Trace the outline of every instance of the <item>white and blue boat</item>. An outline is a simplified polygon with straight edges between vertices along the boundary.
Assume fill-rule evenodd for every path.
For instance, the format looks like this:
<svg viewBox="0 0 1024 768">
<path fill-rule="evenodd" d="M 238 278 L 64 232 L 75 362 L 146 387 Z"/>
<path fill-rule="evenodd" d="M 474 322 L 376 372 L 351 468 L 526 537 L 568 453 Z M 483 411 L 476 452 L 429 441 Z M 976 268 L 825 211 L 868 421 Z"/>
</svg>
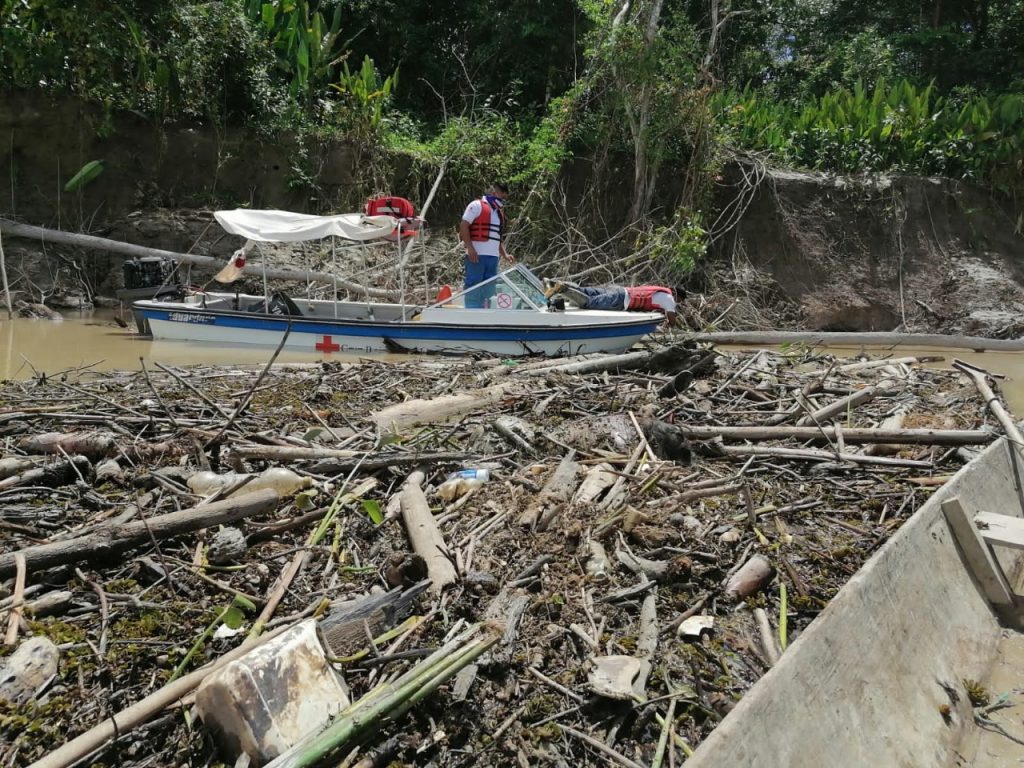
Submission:
<svg viewBox="0 0 1024 768">
<path fill-rule="evenodd" d="M 213 343 L 226 345 L 247 344 L 275 348 L 284 340 L 283 348 L 297 351 L 356 354 L 389 351 L 462 354 L 479 353 L 506 356 L 546 355 L 550 356 L 625 352 L 646 335 L 655 331 L 664 318 L 662 314 L 578 309 L 548 300 L 543 283 L 526 267 L 518 264 L 471 288 L 420 306 L 405 302 L 353 301 L 294 298 L 278 292 L 269 296 L 197 291 L 176 300 L 150 299 L 132 303 L 139 328 L 156 339 Z M 356 242 L 391 236 L 402 221 L 379 216 L 311 216 L 281 211 L 217 211 L 217 220 L 228 231 L 258 242 L 291 242 L 338 236 Z M 395 238 L 401 248 L 403 237 Z"/>
</svg>

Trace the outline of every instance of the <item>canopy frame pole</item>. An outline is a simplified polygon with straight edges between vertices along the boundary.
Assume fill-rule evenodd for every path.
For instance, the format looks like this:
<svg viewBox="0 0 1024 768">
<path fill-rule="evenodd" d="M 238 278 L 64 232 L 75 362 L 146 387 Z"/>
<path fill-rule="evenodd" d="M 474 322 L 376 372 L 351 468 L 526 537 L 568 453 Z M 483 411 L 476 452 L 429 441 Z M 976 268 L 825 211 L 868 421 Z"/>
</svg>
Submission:
<svg viewBox="0 0 1024 768">
<path fill-rule="evenodd" d="M 399 283 L 400 303 L 402 308 L 401 315 L 402 322 L 407 319 L 407 311 L 408 305 L 406 297 L 404 275 L 404 270 L 405 266 L 403 258 L 402 242 L 403 230 L 403 221 L 399 219 L 397 227 L 397 257 L 399 265 Z"/>
<path fill-rule="evenodd" d="M 336 247 L 337 238 L 332 235 L 331 238 L 331 266 L 332 274 L 336 275 L 337 271 L 336 258 L 337 258 Z M 338 285 L 337 281 L 332 282 L 333 298 L 333 313 L 334 319 L 338 319 Z"/>
<path fill-rule="evenodd" d="M 359 245 L 360 251 L 360 256 L 361 260 L 364 265 L 368 265 L 368 258 L 366 245 L 365 241 L 360 241 Z M 369 319 L 374 320 L 374 314 L 370 296 L 366 295 L 366 308 Z"/>
<path fill-rule="evenodd" d="M 264 313 L 270 315 L 269 304 L 269 292 L 266 265 L 266 256 L 261 253 L 262 272 L 264 296 Z"/>
</svg>

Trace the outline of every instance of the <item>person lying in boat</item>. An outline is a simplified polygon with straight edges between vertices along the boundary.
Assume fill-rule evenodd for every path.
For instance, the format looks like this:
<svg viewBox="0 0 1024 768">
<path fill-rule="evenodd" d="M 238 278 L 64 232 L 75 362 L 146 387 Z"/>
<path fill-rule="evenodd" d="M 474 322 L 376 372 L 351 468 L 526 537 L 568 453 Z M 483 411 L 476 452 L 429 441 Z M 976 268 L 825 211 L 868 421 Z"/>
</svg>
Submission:
<svg viewBox="0 0 1024 768">
<path fill-rule="evenodd" d="M 680 301 L 685 299 L 686 291 L 678 286 L 675 293 L 670 288 L 654 285 L 628 286 L 618 286 L 614 285 L 594 287 L 583 286 L 567 281 L 549 283 L 547 291 L 550 297 L 560 293 L 582 309 L 593 309 L 623 311 L 662 312 L 670 325 L 674 325 L 678 320 L 676 298 L 677 293 Z"/>
</svg>

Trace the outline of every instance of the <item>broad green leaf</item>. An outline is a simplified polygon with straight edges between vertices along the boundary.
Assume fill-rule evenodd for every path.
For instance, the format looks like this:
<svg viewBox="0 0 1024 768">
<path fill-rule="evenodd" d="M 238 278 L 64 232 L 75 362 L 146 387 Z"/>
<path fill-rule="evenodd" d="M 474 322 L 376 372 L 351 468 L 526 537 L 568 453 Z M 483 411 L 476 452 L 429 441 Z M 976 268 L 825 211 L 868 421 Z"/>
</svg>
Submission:
<svg viewBox="0 0 1024 768">
<path fill-rule="evenodd" d="M 378 501 L 370 499 L 365 499 L 360 501 L 364 510 L 375 525 L 383 524 L 384 518 Z"/>
<path fill-rule="evenodd" d="M 231 629 L 236 630 L 240 628 L 245 623 L 245 615 L 241 608 L 233 604 L 223 614 L 222 622 Z"/>
</svg>

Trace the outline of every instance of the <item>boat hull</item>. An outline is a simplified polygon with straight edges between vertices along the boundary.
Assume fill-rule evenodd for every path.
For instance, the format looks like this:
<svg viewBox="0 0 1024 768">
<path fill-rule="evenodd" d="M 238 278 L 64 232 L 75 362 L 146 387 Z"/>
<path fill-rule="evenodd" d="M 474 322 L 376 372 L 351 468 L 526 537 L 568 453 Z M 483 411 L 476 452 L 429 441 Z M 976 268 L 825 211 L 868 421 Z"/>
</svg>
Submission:
<svg viewBox="0 0 1024 768">
<path fill-rule="evenodd" d="M 348 354 L 406 350 L 411 352 L 465 354 L 480 353 L 507 356 L 541 355 L 556 356 L 595 353 L 619 353 L 629 349 L 642 338 L 656 329 L 662 317 L 649 313 L 640 314 L 581 312 L 567 318 L 556 313 L 505 313 L 476 310 L 437 310 L 450 318 L 446 323 L 433 320 L 353 320 L 297 317 L 233 311 L 221 311 L 157 302 L 138 302 L 133 306 L 140 329 L 147 329 L 155 339 L 276 347 L 287 333 L 283 348 L 295 351 Z"/>
<path fill-rule="evenodd" d="M 941 509 L 942 502 L 956 497 L 970 516 L 981 510 L 996 510 L 1005 515 L 1024 516 L 1024 502 L 1017 489 L 1021 458 L 1009 452 L 1007 442 L 994 443 L 932 496 L 836 595 L 824 610 L 686 761 L 687 768 L 718 768 L 722 766 L 786 766 L 790 768 L 861 768 L 865 766 L 913 766 L 917 768 L 944 768 L 975 763 L 961 760 L 962 743 L 974 713 L 963 680 L 985 680 L 997 657 L 1003 627 L 960 550 Z M 1004 548 L 998 555 L 1012 583 L 1019 586 L 1022 556 Z"/>
</svg>

